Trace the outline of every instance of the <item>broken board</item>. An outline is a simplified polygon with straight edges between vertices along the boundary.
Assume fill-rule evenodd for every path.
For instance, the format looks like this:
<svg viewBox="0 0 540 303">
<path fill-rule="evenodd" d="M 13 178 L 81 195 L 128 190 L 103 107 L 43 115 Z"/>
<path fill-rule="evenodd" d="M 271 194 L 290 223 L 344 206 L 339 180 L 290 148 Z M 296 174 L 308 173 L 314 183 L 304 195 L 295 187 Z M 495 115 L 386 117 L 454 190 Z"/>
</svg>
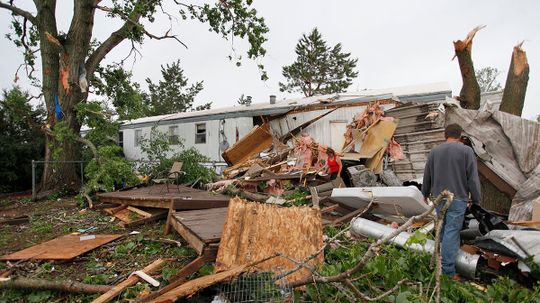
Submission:
<svg viewBox="0 0 540 303">
<path fill-rule="evenodd" d="M 121 221 L 124 227 L 132 227 L 143 224 L 159 220 L 167 217 L 167 210 L 159 208 L 143 208 L 139 209 L 150 216 L 143 216 L 140 212 L 133 211 L 133 207 L 127 206 L 123 206 L 117 207 L 104 209 L 103 211 L 115 217 Z"/>
<path fill-rule="evenodd" d="M 226 195 L 218 194 L 185 186 L 180 186 L 167 192 L 165 183 L 156 185 L 138 188 L 122 191 L 113 192 L 98 194 L 99 202 L 106 203 L 122 204 L 140 207 L 161 208 L 170 209 L 170 202 L 174 200 L 174 209 L 181 209 L 185 210 L 202 209 L 221 207 L 227 207 L 230 198 Z"/>
<path fill-rule="evenodd" d="M 33 246 L 11 254 L 0 257 L 0 260 L 20 260 L 25 259 L 48 260 L 68 260 L 73 258 L 107 243 L 122 237 L 124 235 L 98 235 L 76 234 L 68 234 L 46 242 Z M 80 239 L 90 238 L 86 240 L 82 240 Z"/>
<path fill-rule="evenodd" d="M 200 256 L 203 252 L 205 247 L 213 243 L 219 243 L 227 214 L 227 207 L 211 209 L 175 212 L 172 215 L 170 223 L 177 232 L 187 241 L 190 246 L 196 250 Z"/>
<path fill-rule="evenodd" d="M 247 202 L 237 197 L 230 200 L 227 217 L 223 231 L 216 261 L 216 272 L 224 271 L 259 260 L 269 257 L 278 253 L 302 261 L 316 252 L 323 246 L 323 236 L 321 218 L 321 213 L 318 209 L 305 206 L 284 208 L 273 205 Z M 276 257 L 257 265 L 258 269 L 264 271 L 273 271 L 277 273 L 295 268 L 297 264 L 284 257 Z M 303 268 L 284 278 L 288 283 L 304 278 L 310 274 L 309 270 Z M 325 260 L 322 253 L 307 263 L 313 266 Z"/>
<path fill-rule="evenodd" d="M 235 165 L 243 162 L 247 160 L 252 156 L 259 153 L 273 145 L 273 138 L 269 131 L 269 128 L 267 124 L 255 126 L 249 133 L 229 148 L 223 152 L 222 157 L 231 165 Z"/>
</svg>

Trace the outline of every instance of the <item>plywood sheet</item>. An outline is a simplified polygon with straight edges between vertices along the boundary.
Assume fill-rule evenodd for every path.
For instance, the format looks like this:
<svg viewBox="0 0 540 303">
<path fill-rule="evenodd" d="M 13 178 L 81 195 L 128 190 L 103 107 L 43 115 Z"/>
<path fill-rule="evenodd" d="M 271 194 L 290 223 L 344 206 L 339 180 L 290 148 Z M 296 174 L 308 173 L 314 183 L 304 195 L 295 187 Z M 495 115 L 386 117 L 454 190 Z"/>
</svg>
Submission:
<svg viewBox="0 0 540 303">
<path fill-rule="evenodd" d="M 226 270 L 280 253 L 298 260 L 303 260 L 311 255 L 323 246 L 323 239 L 321 215 L 319 210 L 305 206 L 299 207 L 282 208 L 274 205 L 247 202 L 237 197 L 230 201 L 227 217 L 221 239 L 216 262 L 216 271 L 218 272 Z M 282 256 L 265 261 L 257 266 L 260 270 L 273 271 L 284 271 L 294 268 L 296 264 Z M 289 282 L 295 281 L 311 274 L 304 268 L 285 278 Z M 325 257 L 321 254 L 316 258 L 307 263 L 313 265 L 323 261 Z"/>
<path fill-rule="evenodd" d="M 122 237 L 122 235 L 93 235 L 95 238 L 86 240 L 81 240 L 81 237 L 90 237 L 92 235 L 80 234 L 68 234 L 46 242 L 42 243 L 8 255 L 1 257 L 0 260 L 17 260 L 26 259 L 49 260 L 68 260 L 80 255 L 107 243 Z"/>
<path fill-rule="evenodd" d="M 255 126 L 249 133 L 236 143 L 225 151 L 222 156 L 230 165 L 235 165 L 243 162 L 249 159 L 253 155 L 257 154 L 268 148 L 272 146 L 273 142 L 273 138 L 269 131 L 268 124 L 264 124 L 260 126 Z"/>
<path fill-rule="evenodd" d="M 387 146 L 397 127 L 397 123 L 393 121 L 380 120 L 368 130 L 364 139 L 362 145 L 359 156 L 361 158 L 371 158 L 375 156 L 381 149 L 386 149 Z"/>
</svg>

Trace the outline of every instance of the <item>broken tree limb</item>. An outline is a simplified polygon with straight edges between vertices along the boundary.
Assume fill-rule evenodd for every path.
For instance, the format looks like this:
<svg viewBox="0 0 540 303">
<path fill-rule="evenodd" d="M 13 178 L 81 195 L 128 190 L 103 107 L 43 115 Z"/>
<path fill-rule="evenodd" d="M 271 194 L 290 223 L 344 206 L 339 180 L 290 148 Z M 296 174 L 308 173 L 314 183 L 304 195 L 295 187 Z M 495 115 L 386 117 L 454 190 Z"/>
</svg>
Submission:
<svg viewBox="0 0 540 303">
<path fill-rule="evenodd" d="M 467 37 L 463 40 L 454 41 L 455 57 L 459 58 L 458 59 L 463 85 L 458 98 L 460 102 L 461 107 L 469 109 L 479 109 L 480 105 L 480 87 L 477 81 L 471 54 L 472 48 L 472 42 L 474 37 L 477 32 L 486 26 L 477 26 L 468 33 Z"/>
<path fill-rule="evenodd" d="M 309 276 L 301 280 L 296 281 L 290 285 L 294 288 L 312 283 L 322 283 L 343 282 L 362 269 L 366 265 L 368 261 L 374 257 L 381 246 L 389 242 L 393 238 L 405 231 L 415 222 L 424 218 L 431 214 L 437 205 L 445 198 L 453 197 L 453 194 L 446 190 L 445 190 L 436 198 L 432 206 L 428 210 L 421 214 L 410 218 L 402 225 L 391 233 L 388 234 L 371 244 L 366 252 L 358 262 L 351 268 L 341 273 L 331 276 L 325 276 L 321 277 L 315 276 Z"/>
<path fill-rule="evenodd" d="M 140 280 L 139 276 L 135 275 L 131 275 L 127 279 L 113 287 L 105 293 L 99 297 L 95 299 L 92 303 L 105 303 L 110 301 L 123 292 L 127 288 L 135 284 Z M 145 267 L 142 271 L 147 274 L 150 274 L 160 269 L 164 265 L 166 261 L 162 259 L 158 259 L 149 265 Z"/>
<path fill-rule="evenodd" d="M 521 47 L 522 47 L 523 41 L 521 43 L 515 46 L 513 50 L 511 61 L 501 103 L 499 110 L 518 116 L 521 116 L 529 77 L 529 66 L 526 54 Z"/>
<path fill-rule="evenodd" d="M 84 293 L 89 294 L 100 293 L 104 293 L 110 290 L 113 286 L 103 285 L 92 285 L 69 280 L 63 281 L 53 281 L 41 279 L 33 279 L 20 277 L 18 278 L 8 278 L 0 281 L 0 289 L 19 289 L 42 290 L 53 290 L 72 293 Z"/>
</svg>

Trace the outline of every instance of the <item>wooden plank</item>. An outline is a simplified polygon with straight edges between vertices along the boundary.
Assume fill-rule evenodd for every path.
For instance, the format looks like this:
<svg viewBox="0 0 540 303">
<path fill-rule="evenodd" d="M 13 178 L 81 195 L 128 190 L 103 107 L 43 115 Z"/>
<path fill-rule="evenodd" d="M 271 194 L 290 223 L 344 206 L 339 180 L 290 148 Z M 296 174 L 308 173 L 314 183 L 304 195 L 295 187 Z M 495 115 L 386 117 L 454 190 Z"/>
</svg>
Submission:
<svg viewBox="0 0 540 303">
<path fill-rule="evenodd" d="M 479 173 L 491 182 L 496 188 L 507 196 L 511 199 L 513 198 L 517 191 L 509 184 L 496 174 L 495 174 L 491 168 L 490 168 L 479 159 L 477 159 L 477 165 Z"/>
<path fill-rule="evenodd" d="M 183 239 L 187 241 L 190 246 L 195 249 L 195 250 L 200 256 L 202 253 L 205 245 L 204 241 L 200 239 L 197 235 L 192 233 L 192 232 L 179 222 L 173 218 L 170 222 L 170 225 L 178 232 Z"/>
<path fill-rule="evenodd" d="M 136 275 L 132 275 L 122 282 L 116 285 L 110 290 L 103 294 L 99 297 L 92 301 L 92 303 L 104 303 L 109 302 L 119 295 L 127 288 L 131 286 L 136 284 L 140 279 L 140 277 Z M 164 264 L 166 262 L 162 259 L 158 259 L 149 265 L 145 267 L 142 271 L 147 274 L 151 274 L 160 269 Z"/>
<path fill-rule="evenodd" d="M 212 243 L 219 242 L 224 227 L 227 214 L 227 208 L 218 208 L 214 209 L 200 210 L 177 212 L 173 213 L 173 220 L 177 221 L 190 231 L 195 234 L 205 243 Z"/>
<path fill-rule="evenodd" d="M 152 217 L 152 214 L 143 210 L 132 206 L 128 206 L 127 209 L 140 215 L 146 218 Z"/>
<path fill-rule="evenodd" d="M 128 223 L 124 223 L 123 226 L 126 228 L 130 228 L 148 223 L 160 220 L 166 217 L 167 215 L 167 211 L 165 210 L 161 210 L 161 212 L 156 214 L 153 214 L 151 217 L 139 219 L 139 220 L 132 221 Z"/>
<path fill-rule="evenodd" d="M 124 235 L 94 235 L 95 239 L 81 240 L 81 237 L 86 237 L 90 235 L 74 234 L 68 234 L 46 242 L 33 246 L 11 254 L 1 257 L 0 260 L 18 260 L 25 259 L 48 260 L 68 260 L 73 258 L 107 243 L 122 237 Z"/>
<path fill-rule="evenodd" d="M 129 190 L 116 192 L 98 194 L 99 202 L 106 203 L 124 204 L 130 206 L 169 209 L 171 201 L 175 201 L 174 209 L 193 209 L 202 209 L 219 207 L 223 207 L 227 206 L 229 200 L 228 196 L 183 186 L 179 186 L 179 190 L 172 191 L 168 192 L 164 189 L 166 185 L 156 185 L 147 187 L 137 188 Z"/>
<path fill-rule="evenodd" d="M 181 285 L 186 281 L 187 277 L 196 272 L 203 266 L 207 263 L 215 260 L 217 252 L 217 245 L 213 245 L 206 248 L 202 255 L 198 257 L 186 265 L 175 275 L 169 279 L 169 284 L 162 288 L 137 301 L 139 303 L 148 302 L 168 292 Z"/>
</svg>

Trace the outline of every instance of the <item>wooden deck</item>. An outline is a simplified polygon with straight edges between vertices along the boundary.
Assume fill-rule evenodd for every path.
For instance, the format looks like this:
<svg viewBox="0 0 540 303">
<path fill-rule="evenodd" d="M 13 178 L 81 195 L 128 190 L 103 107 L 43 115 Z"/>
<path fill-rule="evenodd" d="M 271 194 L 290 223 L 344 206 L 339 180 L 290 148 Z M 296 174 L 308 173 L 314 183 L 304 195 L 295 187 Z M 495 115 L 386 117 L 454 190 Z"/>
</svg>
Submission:
<svg viewBox="0 0 540 303">
<path fill-rule="evenodd" d="M 184 186 L 169 185 L 168 191 L 165 184 L 152 185 L 154 186 L 143 187 L 122 191 L 98 194 L 99 202 L 108 203 L 122 204 L 143 207 L 164 208 L 169 209 L 172 201 L 174 201 L 173 208 L 183 210 L 206 209 L 210 208 L 225 207 L 227 206 L 230 198 L 227 196 Z"/>
<path fill-rule="evenodd" d="M 206 247 L 220 241 L 227 215 L 228 207 L 223 207 L 220 208 L 175 212 L 172 215 L 170 223 L 173 227 L 188 243 L 192 247 L 201 255 Z"/>
</svg>

